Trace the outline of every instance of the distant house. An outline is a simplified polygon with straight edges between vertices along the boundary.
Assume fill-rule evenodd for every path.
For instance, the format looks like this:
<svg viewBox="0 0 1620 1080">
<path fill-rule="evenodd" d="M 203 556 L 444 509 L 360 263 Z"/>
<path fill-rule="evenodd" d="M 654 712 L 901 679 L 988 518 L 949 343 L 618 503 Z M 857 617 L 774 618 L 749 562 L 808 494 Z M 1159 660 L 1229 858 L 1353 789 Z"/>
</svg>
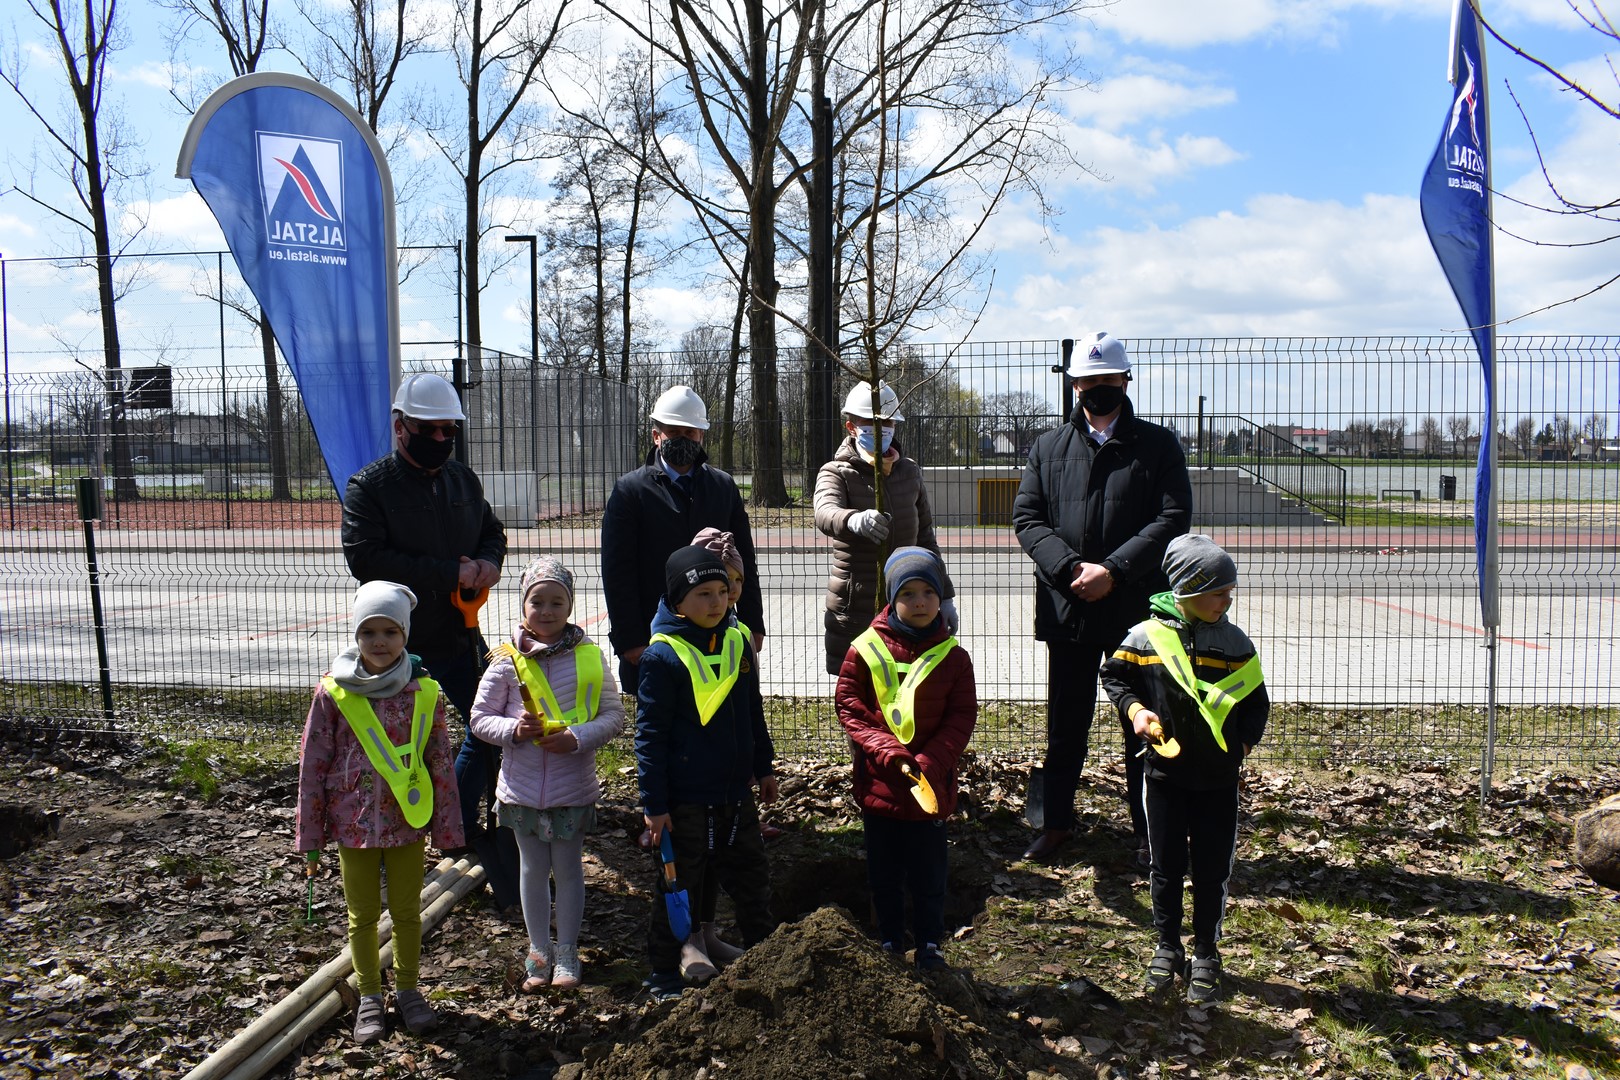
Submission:
<svg viewBox="0 0 1620 1080">
<path fill-rule="evenodd" d="M 1328 451 L 1331 432 L 1326 429 L 1316 429 L 1294 428 L 1292 436 L 1294 442 L 1304 451 L 1324 456 Z"/>
</svg>

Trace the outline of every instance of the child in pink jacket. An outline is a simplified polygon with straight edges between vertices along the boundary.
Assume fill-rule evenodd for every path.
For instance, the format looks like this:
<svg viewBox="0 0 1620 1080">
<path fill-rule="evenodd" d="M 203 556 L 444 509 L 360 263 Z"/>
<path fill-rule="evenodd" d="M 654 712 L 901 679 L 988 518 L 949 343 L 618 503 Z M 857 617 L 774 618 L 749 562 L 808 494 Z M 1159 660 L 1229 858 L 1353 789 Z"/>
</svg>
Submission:
<svg viewBox="0 0 1620 1080">
<path fill-rule="evenodd" d="M 397 1009 L 408 1030 L 419 1035 L 436 1027 L 437 1017 L 418 988 L 421 935 L 420 898 L 427 836 L 442 850 L 465 844 L 442 696 L 437 685 L 404 649 L 416 596 L 404 585 L 374 580 L 357 588 L 353 606 L 354 644 L 339 653 L 315 691 L 302 736 L 295 846 L 312 861 L 329 841 L 337 843 L 348 918 L 348 939 L 361 995 L 353 1035 L 360 1044 L 381 1040 L 385 1029 L 378 938 L 382 874 L 387 873 L 389 911 L 392 919 Z"/>
<path fill-rule="evenodd" d="M 530 940 L 523 991 L 531 994 L 548 985 L 558 988 L 576 987 L 583 977 L 578 949 L 585 895 L 582 853 L 585 835 L 595 823 L 595 804 L 601 795 L 594 752 L 624 730 L 625 717 L 618 688 L 603 653 L 570 618 L 573 607 L 573 575 L 555 558 L 541 555 L 525 567 L 521 579 L 521 620 L 513 630 L 510 646 L 484 672 L 469 723 L 475 736 L 502 748 L 502 762 L 496 788 L 498 821 L 514 831 L 521 858 L 520 888 L 525 922 Z M 551 940 L 553 880 L 555 884 L 556 947 Z"/>
</svg>

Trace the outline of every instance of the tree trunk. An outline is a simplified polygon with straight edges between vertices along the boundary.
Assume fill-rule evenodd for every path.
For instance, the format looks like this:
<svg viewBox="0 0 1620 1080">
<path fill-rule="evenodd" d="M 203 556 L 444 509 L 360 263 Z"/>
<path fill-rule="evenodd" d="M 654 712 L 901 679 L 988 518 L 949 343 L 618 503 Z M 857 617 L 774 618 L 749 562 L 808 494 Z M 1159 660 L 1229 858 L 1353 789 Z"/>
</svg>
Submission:
<svg viewBox="0 0 1620 1080">
<path fill-rule="evenodd" d="M 778 293 L 774 266 L 776 192 L 772 164 L 774 147 L 770 136 L 767 88 L 767 60 L 768 42 L 762 0 L 748 0 L 749 62 L 749 116 L 752 165 L 748 254 L 753 287 L 749 294 L 749 330 L 754 461 L 750 501 L 755 505 L 780 507 L 788 504 L 783 467 L 783 429 L 778 397 L 778 374 L 773 304 Z"/>
</svg>

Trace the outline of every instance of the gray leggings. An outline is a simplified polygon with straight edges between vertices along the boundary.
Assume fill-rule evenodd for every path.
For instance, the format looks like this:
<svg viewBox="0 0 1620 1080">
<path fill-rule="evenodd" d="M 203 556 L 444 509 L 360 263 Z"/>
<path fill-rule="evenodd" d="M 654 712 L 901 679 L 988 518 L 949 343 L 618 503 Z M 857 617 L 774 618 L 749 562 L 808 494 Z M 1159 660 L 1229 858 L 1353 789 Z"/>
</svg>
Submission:
<svg viewBox="0 0 1620 1080">
<path fill-rule="evenodd" d="M 552 894 L 551 881 L 555 879 L 555 922 L 557 943 L 577 946 L 582 923 L 585 894 L 584 874 L 582 862 L 583 833 L 571 840 L 543 840 L 534 835 L 518 832 L 516 837 L 521 857 L 520 887 L 523 913 L 532 951 L 551 956 Z"/>
</svg>

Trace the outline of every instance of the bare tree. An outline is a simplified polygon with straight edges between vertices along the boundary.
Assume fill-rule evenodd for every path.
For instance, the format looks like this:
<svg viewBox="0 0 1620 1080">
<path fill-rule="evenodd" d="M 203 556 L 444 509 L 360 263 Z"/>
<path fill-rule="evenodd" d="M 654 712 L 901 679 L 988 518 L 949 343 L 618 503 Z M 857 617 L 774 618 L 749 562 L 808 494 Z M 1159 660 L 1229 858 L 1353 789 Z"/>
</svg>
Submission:
<svg viewBox="0 0 1620 1080">
<path fill-rule="evenodd" d="M 1584 218 L 1601 224 L 1603 236 L 1572 241 L 1559 241 L 1519 235 L 1514 237 L 1536 246 L 1583 248 L 1620 240 L 1620 231 L 1612 227 L 1620 223 L 1620 196 L 1593 200 L 1574 196 L 1549 169 L 1529 114 L 1513 90 L 1511 80 L 1503 81 L 1531 140 L 1551 202 L 1544 205 L 1517 199 L 1496 190 L 1495 196 L 1553 218 Z M 1620 107 L 1614 93 L 1620 89 L 1620 75 L 1611 60 L 1605 67 L 1615 85 L 1600 89 L 1568 75 L 1502 35 L 1482 15 L 1481 20 L 1489 34 L 1515 56 L 1529 63 L 1541 75 L 1549 76 L 1558 87 L 1580 104 L 1593 108 L 1609 118 L 1620 121 Z M 1609 57 L 1620 44 L 1620 29 L 1603 11 L 1598 0 L 1564 0 L 1578 25 L 1597 35 L 1599 48 Z M 1580 293 L 1507 320 L 1503 324 L 1590 296 L 1620 280 L 1620 272 Z"/>
<path fill-rule="evenodd" d="M 1474 436 L 1474 426 L 1473 417 L 1455 415 L 1447 418 L 1446 425 L 1447 435 L 1452 445 L 1454 452 L 1459 452 L 1466 448 L 1468 443 Z"/>
<path fill-rule="evenodd" d="M 1514 444 L 1519 450 L 1522 456 L 1528 459 L 1531 455 L 1531 449 L 1535 442 L 1536 429 L 1533 417 L 1523 416 L 1516 421 L 1511 431 L 1510 436 Z"/>
<path fill-rule="evenodd" d="M 1425 456 L 1437 456 L 1443 449 L 1443 437 L 1441 425 L 1437 419 L 1432 416 L 1426 416 L 1419 422 L 1418 433 L 1421 454 Z"/>
<path fill-rule="evenodd" d="M 1391 456 L 1400 456 L 1404 454 L 1407 422 L 1404 417 L 1380 419 L 1375 426 L 1375 445 L 1378 451 Z"/>
<path fill-rule="evenodd" d="M 571 0 L 456 0 L 451 17 L 449 46 L 462 96 L 457 106 L 423 106 L 414 115 L 418 133 L 432 143 L 456 175 L 461 189 L 459 238 L 464 246 L 466 305 L 465 338 L 469 347 L 468 383 L 475 386 L 482 380 L 482 338 L 481 290 L 498 266 L 485 268 L 481 256 L 485 237 L 509 223 L 494 221 L 489 206 L 509 192 L 516 177 L 542 156 L 537 120 L 529 97 L 540 67 L 566 33 Z"/>
<path fill-rule="evenodd" d="M 49 37 L 69 90 L 71 106 L 55 111 L 47 102 L 51 96 L 25 91 L 21 42 L 10 42 L 0 60 L 0 77 L 43 129 L 57 173 L 72 187 L 78 207 L 66 207 L 38 190 L 31 175 L 26 188 L 14 184 L 12 190 L 91 239 L 97 278 L 97 291 L 111 425 L 110 432 L 115 495 L 122 500 L 139 497 L 131 470 L 121 403 L 121 347 L 116 304 L 126 284 L 116 280 L 115 263 L 144 228 L 143 220 L 126 229 L 115 225 L 115 220 L 130 221 L 131 206 L 120 199 L 124 187 L 143 183 L 147 171 L 138 154 L 139 146 L 118 108 L 105 107 L 105 79 L 111 56 L 123 45 L 123 26 L 117 19 L 117 0 L 83 0 L 77 7 L 68 0 L 24 0 L 29 12 Z"/>
<path fill-rule="evenodd" d="M 981 429 L 986 435 L 1008 434 L 1015 453 L 1020 451 L 1032 441 L 1034 435 L 1051 427 L 1057 408 L 1041 394 L 1025 391 L 991 394 L 984 399 L 981 415 Z"/>
<path fill-rule="evenodd" d="M 1581 434 L 1586 441 L 1599 447 L 1608 436 L 1609 420 L 1607 415 L 1599 413 L 1591 413 L 1581 423 Z"/>
</svg>

